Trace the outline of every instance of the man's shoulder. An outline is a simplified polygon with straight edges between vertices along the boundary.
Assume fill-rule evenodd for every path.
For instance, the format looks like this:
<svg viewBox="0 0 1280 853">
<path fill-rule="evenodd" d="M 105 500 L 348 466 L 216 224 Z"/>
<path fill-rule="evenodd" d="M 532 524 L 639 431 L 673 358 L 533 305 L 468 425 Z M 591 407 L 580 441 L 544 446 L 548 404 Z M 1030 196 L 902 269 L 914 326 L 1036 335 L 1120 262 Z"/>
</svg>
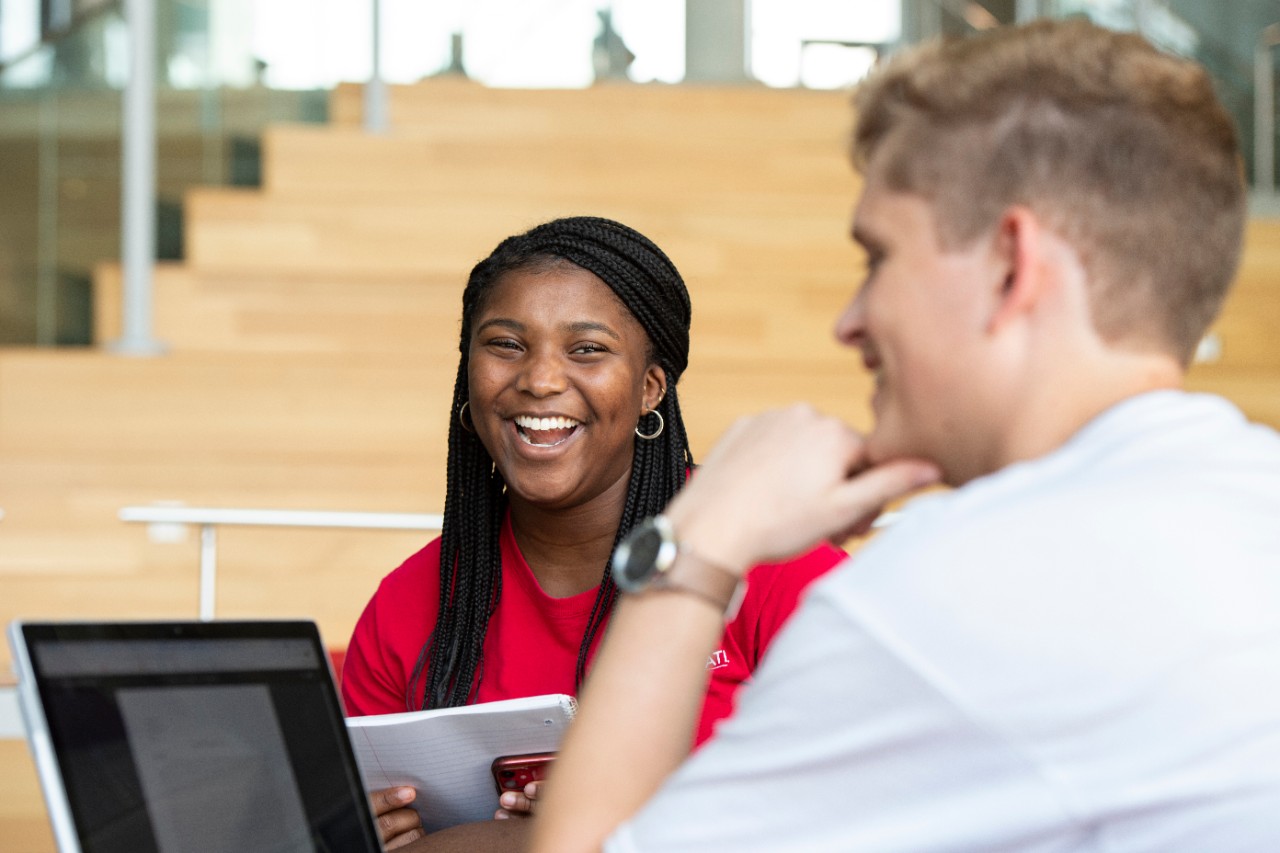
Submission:
<svg viewBox="0 0 1280 853">
<path fill-rule="evenodd" d="M 1198 507 L 1216 503 L 1220 492 L 1247 490 L 1260 505 L 1280 500 L 1280 434 L 1269 427 L 1249 422 L 1232 403 L 1211 395 L 1166 391 L 1130 398 L 1098 416 L 1058 448 L 1042 456 L 1017 463 L 972 482 L 926 505 L 921 520 L 931 526 L 930 534 L 968 539 L 975 535 L 990 543 L 989 525 L 1011 533 L 1010 524 L 1062 526 L 1093 516 L 1116 519 L 1116 509 L 1127 506 L 1126 519 L 1136 520 L 1134 502 L 1167 503 Z"/>
<path fill-rule="evenodd" d="M 839 573 L 826 587 L 838 594 L 920 603 L 921 598 L 967 600 L 979 589 L 996 598 L 1044 594 L 1071 578 L 1079 590 L 1090 576 L 1112 585 L 1130 583 L 1136 596 L 1150 584 L 1166 584 L 1182 572 L 1190 584 L 1204 569 L 1204 559 L 1220 553 L 1226 571 L 1246 574 L 1273 561 L 1280 541 L 1280 438 L 1273 430 L 1248 423 L 1230 403 L 1204 395 L 1173 393 L 1133 401 L 1100 417 L 1055 452 L 1007 468 L 948 493 L 925 496 L 908 505 L 895 522 L 855 555 L 854 571 Z M 1163 579 L 1134 570 L 1141 565 L 1160 566 Z M 1072 596 L 1068 588 L 1054 594 Z"/>
</svg>

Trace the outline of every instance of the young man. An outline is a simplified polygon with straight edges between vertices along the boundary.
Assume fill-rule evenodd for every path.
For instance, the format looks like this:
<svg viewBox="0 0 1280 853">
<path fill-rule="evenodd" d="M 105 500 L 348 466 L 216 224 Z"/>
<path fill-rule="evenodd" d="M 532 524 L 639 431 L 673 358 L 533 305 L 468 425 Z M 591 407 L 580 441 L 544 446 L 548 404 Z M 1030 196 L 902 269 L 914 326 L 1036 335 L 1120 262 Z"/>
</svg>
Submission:
<svg viewBox="0 0 1280 853">
<path fill-rule="evenodd" d="M 1217 311 L 1237 261 L 1245 205 L 1234 132 L 1203 71 L 1131 37 L 1076 22 L 1039 24 L 915 50 L 892 61 L 859 91 L 855 155 L 867 179 L 852 231 L 869 256 L 866 280 L 836 329 L 876 375 L 875 430 L 865 438 L 803 407 L 763 415 L 733 428 L 656 526 L 641 526 L 614 560 L 635 590 L 618 609 L 533 828 L 538 851 L 959 850 L 1254 851 L 1280 847 L 1280 438 L 1220 399 L 1177 390 L 1198 340 Z M 743 568 L 863 528 L 885 502 L 938 478 L 958 489 L 917 502 L 846 567 L 815 587 L 717 737 L 680 767 L 705 679 L 701 662 L 722 630 L 725 606 Z"/>
</svg>

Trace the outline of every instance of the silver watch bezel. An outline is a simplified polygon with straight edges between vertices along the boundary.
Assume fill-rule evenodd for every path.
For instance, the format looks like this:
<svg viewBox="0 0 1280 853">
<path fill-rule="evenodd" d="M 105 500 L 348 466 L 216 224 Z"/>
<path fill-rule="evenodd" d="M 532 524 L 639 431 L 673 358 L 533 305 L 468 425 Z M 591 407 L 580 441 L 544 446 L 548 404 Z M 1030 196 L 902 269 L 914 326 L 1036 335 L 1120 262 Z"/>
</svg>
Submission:
<svg viewBox="0 0 1280 853">
<path fill-rule="evenodd" d="M 627 593 L 636 593 L 649 588 L 657 577 L 670 568 L 677 556 L 679 549 L 674 528 L 669 520 L 663 515 L 658 515 L 646 519 L 630 531 L 619 544 L 611 561 L 611 574 L 617 587 Z M 652 560 L 645 566 L 632 569 L 631 564 L 639 555 L 635 554 L 637 541 L 646 536 L 658 536 L 658 545 Z"/>
</svg>

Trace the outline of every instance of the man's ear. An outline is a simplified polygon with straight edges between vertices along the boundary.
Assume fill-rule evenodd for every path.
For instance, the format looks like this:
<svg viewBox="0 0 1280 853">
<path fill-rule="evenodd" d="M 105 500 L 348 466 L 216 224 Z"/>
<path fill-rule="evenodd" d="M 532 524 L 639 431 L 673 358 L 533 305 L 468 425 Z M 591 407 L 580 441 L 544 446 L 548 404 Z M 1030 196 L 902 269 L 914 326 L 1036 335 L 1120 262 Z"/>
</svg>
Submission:
<svg viewBox="0 0 1280 853">
<path fill-rule="evenodd" d="M 1042 296 L 1046 284 L 1042 264 L 1043 245 L 1043 229 L 1035 213 L 1025 206 L 1014 206 L 1007 209 L 999 219 L 993 239 L 992 248 L 996 278 L 992 304 L 993 308 L 987 327 L 988 332 L 999 331 L 1015 319 L 1031 310 Z"/>
</svg>

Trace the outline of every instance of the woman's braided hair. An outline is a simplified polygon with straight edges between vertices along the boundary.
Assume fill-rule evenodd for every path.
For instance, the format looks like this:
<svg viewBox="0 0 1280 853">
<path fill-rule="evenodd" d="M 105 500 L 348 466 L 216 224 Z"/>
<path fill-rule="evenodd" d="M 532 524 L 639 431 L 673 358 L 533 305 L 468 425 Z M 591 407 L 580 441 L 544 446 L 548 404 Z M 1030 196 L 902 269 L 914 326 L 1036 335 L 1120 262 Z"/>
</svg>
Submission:
<svg viewBox="0 0 1280 853">
<path fill-rule="evenodd" d="M 473 318 L 495 285 L 505 274 L 518 270 L 539 270 L 567 262 L 594 274 L 607 284 L 646 331 L 651 357 L 666 373 L 667 391 L 657 407 L 666 427 L 655 440 L 635 440 L 630 484 L 615 543 L 642 519 L 660 511 L 682 486 L 693 463 L 675 386 L 688 361 L 691 306 L 686 286 L 672 262 L 653 242 L 627 226 L 604 218 L 574 217 L 555 220 L 505 240 L 471 271 L 463 296 L 459 363 L 450 418 L 446 493 L 441 548 L 439 613 L 434 630 L 422 650 L 407 688 L 407 708 L 426 708 L 464 705 L 475 695 L 483 670 L 483 645 L 490 617 L 501 596 L 500 531 L 506 508 L 505 484 L 478 436 L 462 426 L 459 415 L 468 398 L 468 360 Z M 602 566 L 602 580 L 581 642 L 574 681 L 580 688 L 592 642 L 613 607 L 617 591 L 606 566 Z M 641 430 L 649 434 L 657 427 L 656 419 L 645 416 Z"/>
</svg>

